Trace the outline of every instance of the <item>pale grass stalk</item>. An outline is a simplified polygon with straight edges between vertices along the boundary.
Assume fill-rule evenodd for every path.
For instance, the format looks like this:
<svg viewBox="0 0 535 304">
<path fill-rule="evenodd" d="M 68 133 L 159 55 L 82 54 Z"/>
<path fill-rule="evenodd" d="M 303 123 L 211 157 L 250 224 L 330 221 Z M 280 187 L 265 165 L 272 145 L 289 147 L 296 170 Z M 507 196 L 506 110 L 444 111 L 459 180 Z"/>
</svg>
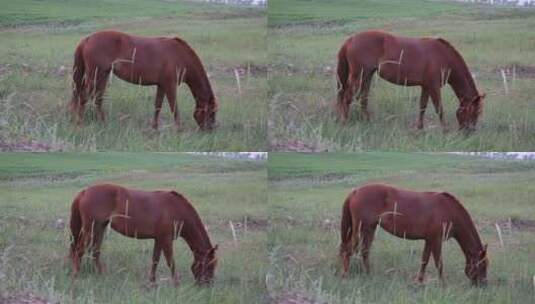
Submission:
<svg viewBox="0 0 535 304">
<path fill-rule="evenodd" d="M 234 69 L 234 73 L 236 80 L 238 91 L 238 92 L 241 98 L 242 92 L 241 86 L 239 73 L 237 69 Z"/>
<path fill-rule="evenodd" d="M 229 221 L 229 224 L 231 231 L 233 239 L 234 244 L 235 246 L 239 245 L 237 243 L 237 236 L 235 228 L 233 223 L 230 219 Z"/>
</svg>

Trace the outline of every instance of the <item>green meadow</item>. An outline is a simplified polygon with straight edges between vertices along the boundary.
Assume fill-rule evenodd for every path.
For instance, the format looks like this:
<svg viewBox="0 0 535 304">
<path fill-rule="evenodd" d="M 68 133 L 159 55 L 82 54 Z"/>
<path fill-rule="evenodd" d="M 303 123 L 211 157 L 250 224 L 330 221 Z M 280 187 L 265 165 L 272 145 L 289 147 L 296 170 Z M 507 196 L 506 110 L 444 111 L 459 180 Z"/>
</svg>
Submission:
<svg viewBox="0 0 535 304">
<path fill-rule="evenodd" d="M 535 216 L 533 205 L 535 174 L 535 162 L 529 161 L 493 160 L 444 154 L 371 152 L 354 154 L 334 153 L 325 154 L 285 153 L 270 153 L 268 164 L 269 190 L 269 207 L 273 229 L 268 234 L 268 246 L 270 261 L 267 277 L 268 292 L 281 303 L 530 303 L 534 301 L 535 287 L 533 280 L 535 273 Z M 420 191 L 447 191 L 458 197 L 471 215 L 484 242 L 488 243 L 490 262 L 488 274 L 489 284 L 487 288 L 473 288 L 464 273 L 464 256 L 454 239 L 443 244 L 444 269 L 447 285 L 444 289 L 440 284 L 434 264 L 428 264 L 425 285 L 415 284 L 414 280 L 420 264 L 424 242 L 405 240 L 391 235 L 379 228 L 370 253 L 372 269 L 369 276 L 363 272 L 358 259 L 353 257 L 349 279 L 343 279 L 335 275 L 338 265 L 339 228 L 343 202 L 351 189 L 370 182 L 380 182 Z"/>
<path fill-rule="evenodd" d="M 265 8 L 229 6 L 179 0 L 173 1 L 112 0 L 81 1 L 36 1 L 32 0 L 2 1 L 0 3 L 0 70 L 0 141 L 2 150 L 60 151 L 99 151 L 104 150 L 131 151 L 265 151 L 267 134 L 266 25 Z M 112 76 L 105 94 L 104 108 L 108 120 L 104 123 L 97 121 L 93 102 L 89 104 L 83 128 L 73 125 L 67 106 L 71 96 L 73 52 L 82 37 L 103 29 L 114 29 L 137 35 L 158 36 L 178 36 L 186 40 L 196 51 L 205 66 L 220 106 L 217 118 L 219 126 L 214 132 L 200 132 L 193 118 L 194 99 L 186 85 L 179 86 L 177 99 L 182 121 L 182 131 L 177 133 L 166 101 L 161 113 L 159 132 L 152 131 L 150 124 L 154 109 L 156 87 L 132 85 Z"/>
<path fill-rule="evenodd" d="M 268 54 L 272 69 L 268 76 L 271 113 L 269 124 L 270 145 L 274 150 L 289 151 L 349 151 L 372 150 L 417 151 L 507 151 L 532 150 L 535 145 L 535 99 L 535 37 L 532 30 L 535 25 L 535 9 L 497 7 L 446 1 L 415 0 L 393 1 L 388 0 L 334 1 L 270 0 L 268 14 Z M 424 133 L 416 129 L 420 91 L 419 87 L 405 87 L 393 85 L 374 76 L 369 102 L 373 117 L 369 123 L 358 119 L 360 104 L 354 102 L 352 106 L 352 120 L 345 126 L 335 122 L 334 102 L 336 98 L 336 77 L 337 53 L 342 44 L 350 35 L 369 29 L 378 29 L 401 35 L 417 37 L 441 37 L 450 41 L 463 56 L 475 78 L 479 91 L 486 94 L 483 115 L 476 132 L 469 137 L 457 132 L 458 126 L 455 114 L 459 102 L 448 85 L 441 90 L 449 131 L 444 135 L 431 103 L 427 107 Z M 505 84 L 501 71 L 505 72 Z"/>
<path fill-rule="evenodd" d="M 266 206 L 266 161 L 227 160 L 213 157 L 171 153 L 91 153 L 17 154 L 4 153 L 0 159 L 0 256 L 0 303 L 22 303 L 32 297 L 54 303 L 261 303 L 265 297 L 264 279 L 268 263 L 266 252 L 266 231 L 269 227 Z M 175 190 L 186 196 L 197 210 L 208 230 L 212 243 L 219 245 L 218 256 L 219 262 L 213 288 L 196 287 L 190 268 L 193 258 L 185 242 L 181 239 L 174 241 L 174 254 L 182 285 L 176 289 L 171 281 L 169 270 L 163 258 L 159 263 L 156 287 L 149 287 L 148 275 L 151 263 L 153 241 L 127 238 L 108 228 L 102 248 L 102 257 L 107 269 L 103 275 L 97 274 L 87 254 L 83 260 L 82 271 L 76 280 L 72 279 L 70 265 L 65 259 L 68 253 L 70 206 L 75 195 L 85 187 L 102 181 L 145 190 Z"/>
</svg>

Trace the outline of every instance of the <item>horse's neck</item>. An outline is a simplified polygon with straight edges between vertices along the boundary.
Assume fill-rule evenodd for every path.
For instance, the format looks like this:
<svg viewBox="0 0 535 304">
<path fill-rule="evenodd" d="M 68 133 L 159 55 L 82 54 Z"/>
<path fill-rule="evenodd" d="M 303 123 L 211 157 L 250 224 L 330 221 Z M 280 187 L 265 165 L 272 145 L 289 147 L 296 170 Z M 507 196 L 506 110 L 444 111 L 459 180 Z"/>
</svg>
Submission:
<svg viewBox="0 0 535 304">
<path fill-rule="evenodd" d="M 460 102 L 462 99 L 473 100 L 478 94 L 477 89 L 471 74 L 467 67 L 462 58 L 456 54 L 452 54 L 450 61 L 449 59 L 450 74 L 444 76 L 448 77 L 447 81 L 450 85 L 455 93 Z"/>
<path fill-rule="evenodd" d="M 200 61 L 194 66 L 190 67 L 185 74 L 184 81 L 189 87 L 194 97 L 197 102 L 206 102 L 211 101 L 214 97 L 212 88 L 207 75 Z"/>
<path fill-rule="evenodd" d="M 456 239 L 464 254 L 467 262 L 475 258 L 477 258 L 479 253 L 483 248 L 479 235 L 476 229 L 474 224 L 466 212 L 466 215 L 461 217 L 461 219 L 455 223 L 455 232 L 453 236 Z"/>
<path fill-rule="evenodd" d="M 202 255 L 210 249 L 212 248 L 210 240 L 204 226 L 200 220 L 185 220 L 180 235 L 186 242 L 192 251 L 195 257 L 196 258 Z"/>
</svg>

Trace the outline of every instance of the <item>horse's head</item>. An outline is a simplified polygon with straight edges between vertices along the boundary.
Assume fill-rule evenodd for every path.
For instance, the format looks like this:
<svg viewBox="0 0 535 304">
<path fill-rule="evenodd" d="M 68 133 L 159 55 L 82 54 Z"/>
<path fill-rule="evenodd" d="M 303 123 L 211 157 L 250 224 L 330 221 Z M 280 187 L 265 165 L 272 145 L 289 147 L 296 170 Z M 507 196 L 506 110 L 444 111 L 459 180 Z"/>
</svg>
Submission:
<svg viewBox="0 0 535 304">
<path fill-rule="evenodd" d="M 208 285 L 212 284 L 215 271 L 217 264 L 216 252 L 218 248 L 218 244 L 199 257 L 195 257 L 195 260 L 191 266 L 191 270 L 198 284 L 203 285 Z"/>
<path fill-rule="evenodd" d="M 197 103 L 197 105 L 194 114 L 194 118 L 198 125 L 201 130 L 211 130 L 215 127 L 216 123 L 216 115 L 218 108 L 218 102 L 216 98 L 212 96 L 212 99 L 205 103 Z"/>
<path fill-rule="evenodd" d="M 475 286 L 486 286 L 487 282 L 487 271 L 489 260 L 488 262 L 487 249 L 487 244 L 485 244 L 483 248 L 477 253 L 477 255 L 468 261 L 465 268 L 465 272 L 466 276 L 470 279 L 472 284 Z"/>
<path fill-rule="evenodd" d="M 485 94 L 479 95 L 472 99 L 463 99 L 461 102 L 456 114 L 459 125 L 459 129 L 470 132 L 474 132 L 478 119 L 482 112 L 483 105 Z"/>
</svg>

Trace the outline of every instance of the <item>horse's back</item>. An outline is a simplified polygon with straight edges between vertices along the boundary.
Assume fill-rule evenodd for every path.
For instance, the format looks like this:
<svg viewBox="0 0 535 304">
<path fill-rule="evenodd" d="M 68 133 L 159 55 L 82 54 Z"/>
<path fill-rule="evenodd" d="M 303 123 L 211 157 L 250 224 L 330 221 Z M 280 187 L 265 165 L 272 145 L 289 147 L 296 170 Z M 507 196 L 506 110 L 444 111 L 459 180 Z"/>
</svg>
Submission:
<svg viewBox="0 0 535 304">
<path fill-rule="evenodd" d="M 451 221 L 452 217 L 451 207 L 446 198 L 438 192 L 421 192 L 404 189 L 383 184 L 369 184 L 359 188 L 353 192 L 355 197 L 352 211 L 365 223 L 375 223 L 379 224 L 387 231 L 397 236 L 412 239 L 418 239 L 425 238 L 428 234 L 440 233 L 442 228 L 441 223 L 445 221 Z"/>
<path fill-rule="evenodd" d="M 82 214 L 83 214 L 87 217 L 97 220 L 104 220 L 110 216 L 118 207 L 120 196 L 124 194 L 125 189 L 119 186 L 110 184 L 99 184 L 86 188 L 82 193 L 79 200 L 79 208 Z"/>
<path fill-rule="evenodd" d="M 393 211 L 402 213 L 412 217 L 423 216 L 431 216 L 438 209 L 443 209 L 448 204 L 444 198 L 437 192 L 419 192 L 396 187 L 385 184 L 367 184 L 353 191 L 355 204 L 362 208 L 373 209 L 380 213 Z"/>
<path fill-rule="evenodd" d="M 353 67 L 356 65 L 371 68 L 375 67 L 378 63 L 378 60 L 384 49 L 384 41 L 386 33 L 379 31 L 366 31 L 358 33 L 347 39 L 342 48 L 345 48 L 347 59 Z"/>
</svg>

